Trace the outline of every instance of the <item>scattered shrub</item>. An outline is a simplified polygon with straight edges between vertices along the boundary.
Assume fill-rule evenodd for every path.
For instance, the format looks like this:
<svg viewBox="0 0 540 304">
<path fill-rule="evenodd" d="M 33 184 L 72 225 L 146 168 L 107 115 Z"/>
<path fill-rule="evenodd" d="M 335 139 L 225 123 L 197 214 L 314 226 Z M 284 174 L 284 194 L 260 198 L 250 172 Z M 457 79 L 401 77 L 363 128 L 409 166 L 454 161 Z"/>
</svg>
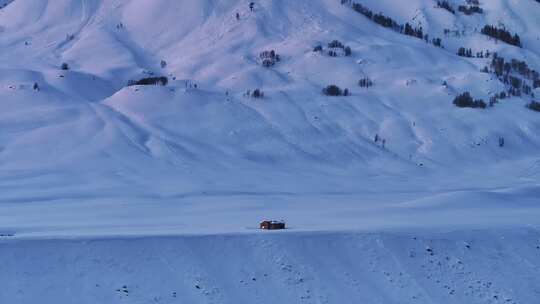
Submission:
<svg viewBox="0 0 540 304">
<path fill-rule="evenodd" d="M 165 60 L 161 60 L 160 64 L 161 68 L 165 68 L 167 66 L 167 62 Z"/>
<path fill-rule="evenodd" d="M 253 90 L 252 92 L 248 90 L 247 95 L 253 98 L 264 98 L 264 92 L 262 90 L 257 88 L 258 89 Z"/>
<path fill-rule="evenodd" d="M 281 58 L 280 57 L 274 50 L 269 50 L 271 51 L 264 51 L 259 54 L 259 59 L 260 57 L 263 66 L 265 67 L 269 67 L 273 66 L 278 62 L 279 62 Z"/>
<path fill-rule="evenodd" d="M 160 77 L 151 77 L 143 78 L 139 80 L 129 80 L 128 82 L 128 86 L 141 85 L 157 85 L 166 86 L 168 83 L 168 78 L 164 76 Z"/>
<path fill-rule="evenodd" d="M 68 63 L 65 62 L 61 64 L 61 70 L 69 70 L 69 66 Z"/>
<path fill-rule="evenodd" d="M 352 51 L 350 47 L 348 46 L 347 45 L 344 49 L 345 56 L 350 56 L 352 55 Z"/>
<path fill-rule="evenodd" d="M 457 55 L 462 57 L 475 58 L 489 58 L 491 54 L 489 51 L 490 50 L 475 52 L 470 48 L 469 49 L 462 47 L 461 46 L 458 50 Z"/>
<path fill-rule="evenodd" d="M 373 86 L 373 84 L 372 80 L 368 77 L 363 77 L 365 78 L 360 79 L 358 83 L 359 86 L 364 88 L 368 88 L 372 86 Z"/>
<path fill-rule="evenodd" d="M 498 100 L 506 99 L 508 95 L 503 91 L 504 92 L 496 93 L 492 96 L 490 96 L 489 101 L 489 106 L 492 107 L 497 103 L 500 101 Z"/>
<path fill-rule="evenodd" d="M 343 90 L 337 86 L 335 85 L 328 85 L 327 87 L 323 89 L 323 94 L 329 96 L 348 96 L 349 94 L 349 90 L 347 89 Z"/>
<path fill-rule="evenodd" d="M 264 93 L 260 90 L 259 89 L 255 89 L 253 92 L 252 97 L 256 98 L 260 98 L 264 97 Z"/>
<path fill-rule="evenodd" d="M 532 102 L 528 104 L 527 107 L 528 108 L 534 111 L 540 112 L 540 102 L 532 101 L 530 101 Z"/>
<path fill-rule="evenodd" d="M 476 13 L 481 14 L 483 14 L 483 9 L 476 4 L 472 4 L 474 5 L 462 5 L 458 6 L 458 11 L 459 11 L 466 15 L 471 15 Z"/>
<path fill-rule="evenodd" d="M 352 54 L 352 50 L 349 46 L 345 46 L 343 43 L 338 40 L 334 40 L 328 43 L 328 45 L 329 50 L 328 51 L 328 55 L 331 57 L 336 57 L 339 55 L 337 50 L 335 49 L 342 49 L 343 51 L 343 56 L 351 56 Z M 322 47 L 320 49 L 322 52 Z"/>
</svg>

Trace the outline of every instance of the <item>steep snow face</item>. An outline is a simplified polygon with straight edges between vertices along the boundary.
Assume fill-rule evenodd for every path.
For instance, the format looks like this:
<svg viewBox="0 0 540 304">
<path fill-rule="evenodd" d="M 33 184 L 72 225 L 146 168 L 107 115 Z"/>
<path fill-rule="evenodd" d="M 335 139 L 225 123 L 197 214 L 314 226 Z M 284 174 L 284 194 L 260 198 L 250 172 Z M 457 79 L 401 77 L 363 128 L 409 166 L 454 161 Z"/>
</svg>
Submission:
<svg viewBox="0 0 540 304">
<path fill-rule="evenodd" d="M 78 303 L 240 303 L 358 303 L 472 303 L 536 303 L 540 289 L 540 234 L 538 230 L 485 231 L 468 233 L 425 234 L 379 233 L 370 234 L 340 233 L 315 234 L 273 233 L 266 235 L 222 235 L 218 236 L 134 239 L 23 241 L 1 244 L 0 258 L 2 262 L 0 300 L 5 303 L 56 303 L 60 300 L 69 299 Z"/>
<path fill-rule="evenodd" d="M 187 211 L 196 203 L 205 204 L 207 197 L 248 202 L 257 213 L 269 194 L 306 209 L 318 194 L 345 197 L 342 207 L 358 215 L 364 202 L 375 200 L 374 206 L 401 204 L 406 207 L 419 199 L 435 203 L 442 197 L 467 196 L 486 204 L 503 193 L 509 193 L 498 212 L 520 205 L 529 193 L 538 193 L 540 130 L 539 114 L 524 107 L 533 97 L 527 96 L 507 98 L 487 109 L 456 108 L 451 100 L 464 90 L 487 101 L 490 96 L 508 88 L 491 74 L 479 72 L 492 60 L 488 58 L 465 58 L 455 55 L 459 47 L 471 48 L 475 52 L 488 50 L 510 59 L 526 60 L 530 67 L 539 70 L 538 3 L 531 1 L 494 0 L 481 5 L 485 13 L 467 16 L 437 8 L 432 1 L 361 1 L 364 5 L 404 23 L 423 28 L 430 38 L 441 37 L 444 48 L 383 28 L 337 0 L 303 1 L 257 1 L 252 12 L 245 1 L 211 1 L 75 0 L 42 1 L 14 1 L 0 11 L 0 123 L 1 213 L 15 216 L 23 202 L 29 217 L 38 216 L 40 206 L 54 206 L 59 213 L 74 216 L 78 207 L 98 205 L 117 210 L 118 204 L 132 204 L 127 213 L 119 211 L 135 228 L 148 203 L 162 202 L 155 205 L 161 215 L 176 201 Z M 59 231 L 54 212 L 47 212 L 30 230 L 23 219 L 4 221 L 1 227 L 33 233 Z M 486 37 L 478 31 L 484 24 L 495 24 L 521 36 L 524 48 L 518 48 Z M 168 86 L 126 86 L 128 81 L 151 75 L 170 77 Z M 330 57 L 326 44 L 336 38 L 351 48 L 352 56 Z M 321 90 L 331 83 L 350 90 L 350 97 L 327 97 Z M 268 69 L 261 66 L 260 52 L 274 49 L 281 60 Z M 358 86 L 359 79 L 369 77 L 375 85 L 367 89 Z M 259 87 L 265 96 L 259 100 L 245 95 Z M 279 205 L 279 213 L 287 214 L 287 204 Z M 312 51 L 316 45 L 325 47 L 322 53 Z M 385 215 L 382 206 L 376 213 L 379 219 Z M 536 206 L 530 206 L 530 214 L 537 214 Z M 321 215 L 332 208 L 330 204 L 321 210 Z M 69 233 L 68 224 L 59 234 Z M 91 227 L 83 233 L 98 232 Z M 69 70 L 60 69 L 65 62 Z"/>
<path fill-rule="evenodd" d="M 507 98 L 486 109 L 458 108 L 451 101 L 463 91 L 483 100 L 510 88 L 491 73 L 480 72 L 492 59 L 457 57 L 458 48 L 526 61 L 529 67 L 540 71 L 539 2 L 530 0 L 481 0 L 482 14 L 452 14 L 431 0 L 355 0 L 370 9 L 423 30 L 428 42 L 377 25 L 338 0 L 257 0 L 252 10 L 245 0 L 0 0 L 0 303 L 57 303 L 71 299 L 78 303 L 370 303 L 536 303 L 540 292 L 540 205 L 540 114 L 524 107 L 534 99 L 531 95 Z M 479 33 L 487 23 L 520 35 L 523 48 L 508 45 Z M 261 219 L 285 219 L 288 229 L 274 233 L 255 230 Z M 167 86 L 127 86 L 129 81 L 149 77 L 168 76 Z M 332 84 L 348 89 L 350 96 L 331 97 L 323 95 L 323 88 Z M 336 38 L 351 49 L 351 57 L 342 49 L 330 50 L 328 44 Z M 270 67 L 263 67 L 260 53 L 272 50 L 280 57 L 270 56 Z M 262 89 L 264 98 L 249 96 L 256 89 Z M 442 38 L 442 48 L 429 43 L 434 38 Z M 358 86 L 361 79 L 374 83 L 368 88 Z M 450 0 L 455 9 L 464 1 Z"/>
</svg>

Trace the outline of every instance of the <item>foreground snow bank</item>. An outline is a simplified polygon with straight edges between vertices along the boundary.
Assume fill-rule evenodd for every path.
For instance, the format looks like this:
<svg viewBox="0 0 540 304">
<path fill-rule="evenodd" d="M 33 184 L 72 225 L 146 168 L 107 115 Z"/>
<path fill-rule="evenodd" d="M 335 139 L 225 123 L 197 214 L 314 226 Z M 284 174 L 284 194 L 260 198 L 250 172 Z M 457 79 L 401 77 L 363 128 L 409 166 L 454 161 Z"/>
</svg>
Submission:
<svg viewBox="0 0 540 304">
<path fill-rule="evenodd" d="M 540 231 L 536 229 L 516 229 L 441 233 L 293 233 L 287 232 L 197 236 L 84 240 L 0 240 L 0 257 L 2 261 L 0 303 L 285 303 L 536 303 L 540 292 Z"/>
</svg>

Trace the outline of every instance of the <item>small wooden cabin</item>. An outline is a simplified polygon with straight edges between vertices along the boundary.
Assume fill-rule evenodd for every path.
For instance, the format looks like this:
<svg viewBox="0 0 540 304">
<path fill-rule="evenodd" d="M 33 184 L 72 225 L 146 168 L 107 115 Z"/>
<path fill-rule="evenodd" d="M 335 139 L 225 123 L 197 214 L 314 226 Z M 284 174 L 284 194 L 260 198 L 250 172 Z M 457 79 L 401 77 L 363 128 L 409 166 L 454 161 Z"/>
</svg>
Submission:
<svg viewBox="0 0 540 304">
<path fill-rule="evenodd" d="M 265 220 L 260 223 L 260 229 L 269 230 L 276 230 L 285 229 L 285 222 L 283 221 Z"/>
</svg>

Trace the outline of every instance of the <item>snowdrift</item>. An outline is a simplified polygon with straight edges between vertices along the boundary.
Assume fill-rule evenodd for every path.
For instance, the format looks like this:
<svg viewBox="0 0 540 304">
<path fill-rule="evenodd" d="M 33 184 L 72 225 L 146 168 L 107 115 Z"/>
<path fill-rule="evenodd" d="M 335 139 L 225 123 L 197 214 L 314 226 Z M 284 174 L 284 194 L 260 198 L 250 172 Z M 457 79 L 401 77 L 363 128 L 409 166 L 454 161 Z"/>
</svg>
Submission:
<svg viewBox="0 0 540 304">
<path fill-rule="evenodd" d="M 192 237 L 83 240 L 56 240 L 1 243 L 0 257 L 3 263 L 0 279 L 3 285 L 0 301 L 14 303 L 55 303 L 59 301 L 108 304 L 121 302 L 138 303 L 245 303 L 249 302 L 270 303 L 360 303 L 535 303 L 539 293 L 540 251 L 540 234 L 538 230 L 488 230 L 484 231 L 431 234 L 376 233 L 370 234 L 346 233 L 299 234 L 291 233 L 271 233 L 256 235 L 213 235 Z"/>
<path fill-rule="evenodd" d="M 259 0 L 252 11 L 246 1 L 190 0 L 0 0 L 0 257 L 4 263 L 0 270 L 0 303 L 46 303 L 69 299 L 81 303 L 177 303 L 279 302 L 288 303 L 535 303 L 538 293 L 539 259 L 540 115 L 525 106 L 537 97 L 525 94 L 505 98 L 484 109 L 455 107 L 452 99 L 466 91 L 485 101 L 510 87 L 487 70 L 492 57 L 459 57 L 459 47 L 527 62 L 530 69 L 540 70 L 538 1 L 481 1 L 482 14 L 453 14 L 429 0 L 393 1 L 357 0 L 370 9 L 429 34 L 421 40 L 381 26 L 337 0 Z M 521 37 L 522 49 L 488 37 L 480 32 L 486 23 L 497 26 Z M 285 219 L 291 228 L 282 233 L 260 234 L 254 230 L 259 219 Z M 145 77 L 168 77 L 167 86 L 127 86 Z M 322 89 L 332 84 L 348 90 L 351 96 L 325 96 Z M 352 50 L 349 57 L 344 50 L 330 54 L 328 43 L 337 39 Z M 281 60 L 263 68 L 260 53 L 273 51 Z M 370 79 L 373 87 L 359 87 L 360 79 Z M 264 92 L 264 98 L 253 98 L 255 88 Z M 433 46 L 432 38 L 442 38 L 442 47 Z M 462 1 L 448 1 L 456 8 Z"/>
</svg>

